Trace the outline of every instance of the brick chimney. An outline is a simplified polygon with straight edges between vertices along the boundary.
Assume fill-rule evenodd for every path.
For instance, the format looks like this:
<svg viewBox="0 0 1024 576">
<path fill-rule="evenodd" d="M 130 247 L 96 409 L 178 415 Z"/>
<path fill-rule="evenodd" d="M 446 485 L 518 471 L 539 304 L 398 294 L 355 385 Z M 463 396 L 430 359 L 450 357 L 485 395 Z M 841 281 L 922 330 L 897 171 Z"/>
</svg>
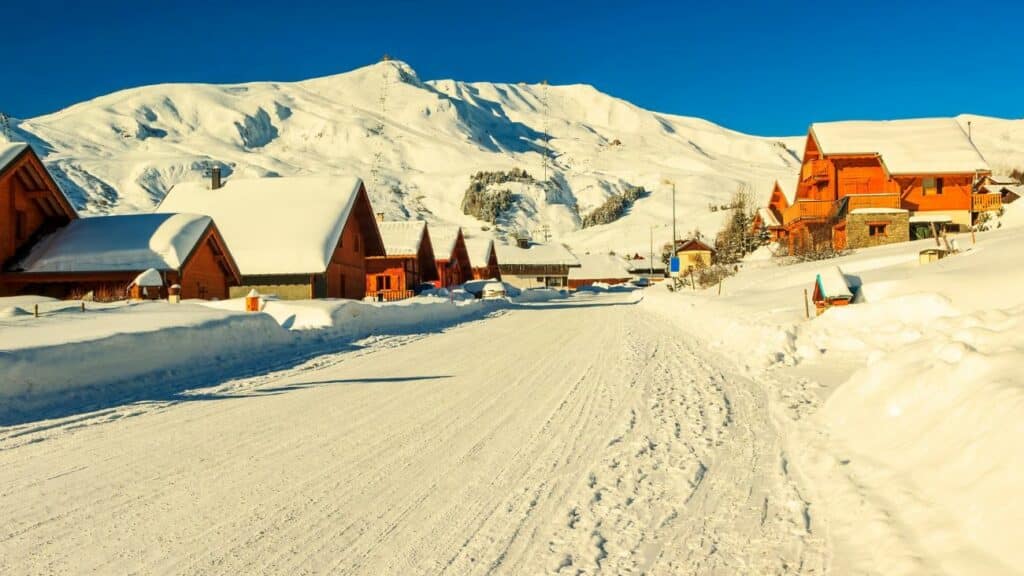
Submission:
<svg viewBox="0 0 1024 576">
<path fill-rule="evenodd" d="M 221 168 L 218 166 L 216 166 L 211 168 L 210 172 L 211 176 L 211 189 L 214 190 L 220 189 L 222 185 L 221 174 Z"/>
</svg>

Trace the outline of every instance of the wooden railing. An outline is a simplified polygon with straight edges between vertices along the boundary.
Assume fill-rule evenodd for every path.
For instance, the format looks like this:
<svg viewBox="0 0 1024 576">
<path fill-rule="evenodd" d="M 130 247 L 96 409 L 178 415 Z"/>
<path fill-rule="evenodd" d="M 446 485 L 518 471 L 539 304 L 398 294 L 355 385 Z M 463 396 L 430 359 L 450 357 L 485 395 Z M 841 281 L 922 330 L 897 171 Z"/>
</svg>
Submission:
<svg viewBox="0 0 1024 576">
<path fill-rule="evenodd" d="M 794 204 L 790 206 L 783 211 L 783 223 L 787 225 L 798 220 L 821 219 L 827 219 L 832 210 L 833 202 L 825 200 L 797 200 Z"/>
<path fill-rule="evenodd" d="M 829 178 L 829 164 L 827 160 L 817 159 L 819 160 L 811 160 L 804 164 L 802 168 L 802 180 L 805 181 L 813 179 L 817 180 Z"/>
<path fill-rule="evenodd" d="M 972 194 L 972 211 L 976 212 L 989 211 L 998 211 L 1002 206 L 1001 196 L 997 194 L 988 193 L 990 194 Z"/>
<path fill-rule="evenodd" d="M 900 198 L 898 194 L 852 194 L 847 196 L 847 211 L 865 208 L 883 208 L 900 209 Z"/>
<path fill-rule="evenodd" d="M 389 302 L 403 300 L 415 296 L 414 292 L 410 290 L 380 290 L 367 295 L 374 300 L 380 302 Z"/>
</svg>

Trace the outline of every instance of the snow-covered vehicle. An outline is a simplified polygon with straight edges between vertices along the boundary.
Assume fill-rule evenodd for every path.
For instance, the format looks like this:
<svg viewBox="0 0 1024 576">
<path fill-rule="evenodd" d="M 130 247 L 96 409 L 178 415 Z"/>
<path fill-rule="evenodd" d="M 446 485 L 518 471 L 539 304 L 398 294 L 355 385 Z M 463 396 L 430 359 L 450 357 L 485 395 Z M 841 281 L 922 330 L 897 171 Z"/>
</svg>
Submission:
<svg viewBox="0 0 1024 576">
<path fill-rule="evenodd" d="M 508 295 L 504 284 L 500 282 L 490 282 L 484 285 L 480 297 L 484 299 L 493 299 L 504 298 Z"/>
<path fill-rule="evenodd" d="M 631 285 L 642 288 L 651 286 L 651 281 L 645 277 L 640 277 L 631 281 Z"/>
</svg>

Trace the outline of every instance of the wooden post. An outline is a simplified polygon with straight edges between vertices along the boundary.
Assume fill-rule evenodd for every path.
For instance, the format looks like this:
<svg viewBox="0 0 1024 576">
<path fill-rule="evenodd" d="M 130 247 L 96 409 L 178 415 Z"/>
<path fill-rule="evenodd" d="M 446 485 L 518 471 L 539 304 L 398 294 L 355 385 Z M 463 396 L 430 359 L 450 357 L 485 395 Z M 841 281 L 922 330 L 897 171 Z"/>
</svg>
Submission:
<svg viewBox="0 0 1024 576">
<path fill-rule="evenodd" d="M 722 284 L 723 280 L 721 277 L 718 284 L 718 294 L 716 295 L 720 296 L 721 294 Z"/>
<path fill-rule="evenodd" d="M 34 317 L 38 318 L 39 316 L 39 306 L 40 305 L 36 304 L 34 306 Z"/>
<path fill-rule="evenodd" d="M 976 242 L 976 234 L 975 229 L 973 226 L 971 229 L 971 234 L 972 244 L 973 246 Z"/>
<path fill-rule="evenodd" d="M 805 316 L 808 320 L 810 317 L 809 308 L 809 304 L 808 291 L 805 287 L 804 292 L 805 315 Z"/>
<path fill-rule="evenodd" d="M 941 247 L 941 245 L 938 232 L 934 221 L 930 223 L 931 230 L 937 247 Z"/>
<path fill-rule="evenodd" d="M 83 300 L 81 303 L 81 311 L 84 312 L 85 312 L 85 303 Z"/>
<path fill-rule="evenodd" d="M 696 292 L 696 286 L 695 281 L 693 275 L 693 267 L 689 268 L 689 274 L 691 282 L 692 290 Z"/>
</svg>

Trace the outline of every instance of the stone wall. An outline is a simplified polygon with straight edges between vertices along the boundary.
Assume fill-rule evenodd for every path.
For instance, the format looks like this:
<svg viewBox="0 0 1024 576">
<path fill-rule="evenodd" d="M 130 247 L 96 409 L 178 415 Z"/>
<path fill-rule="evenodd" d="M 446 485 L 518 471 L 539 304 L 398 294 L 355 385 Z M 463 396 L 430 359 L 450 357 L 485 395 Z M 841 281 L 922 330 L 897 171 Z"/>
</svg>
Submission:
<svg viewBox="0 0 1024 576">
<path fill-rule="evenodd" d="M 909 241 L 909 213 L 905 211 L 896 211 L 888 213 L 851 213 L 846 217 L 847 246 L 854 249 Z M 870 224 L 886 224 L 885 234 L 881 235 L 870 236 Z"/>
</svg>

